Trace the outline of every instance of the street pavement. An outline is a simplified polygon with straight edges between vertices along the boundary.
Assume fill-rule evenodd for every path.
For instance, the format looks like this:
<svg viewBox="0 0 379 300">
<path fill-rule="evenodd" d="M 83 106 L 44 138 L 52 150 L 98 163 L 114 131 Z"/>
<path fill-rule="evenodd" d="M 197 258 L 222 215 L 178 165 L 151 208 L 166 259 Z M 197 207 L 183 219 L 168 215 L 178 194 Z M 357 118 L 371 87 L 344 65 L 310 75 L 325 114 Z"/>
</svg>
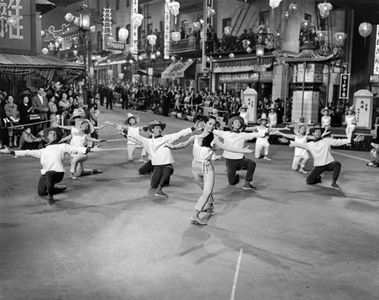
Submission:
<svg viewBox="0 0 379 300">
<path fill-rule="evenodd" d="M 126 143 L 113 127 L 107 127 L 100 132 L 100 137 L 111 140 L 102 145 L 103 152 L 89 154 L 90 158 L 85 163 L 86 167 L 102 169 L 103 173 L 72 180 L 67 172 L 63 182 L 69 189 L 55 196 L 57 204 L 47 207 L 46 201 L 37 195 L 36 188 L 40 172 L 40 163 L 36 158 L 0 156 L 0 299 L 258 299 L 310 299 L 314 300 L 337 299 L 379 299 L 379 230 L 378 169 L 365 167 L 369 153 L 340 150 L 334 150 L 334 157 L 343 164 L 339 181 L 342 191 L 331 189 L 331 173 L 324 174 L 322 184 L 310 187 L 305 184 L 306 175 L 290 170 L 294 150 L 285 145 L 272 145 L 270 149 L 271 162 L 258 160 L 253 182 L 258 190 L 248 191 L 242 189 L 242 183 L 232 187 L 227 184 L 224 161 L 215 161 L 216 179 L 214 191 L 216 213 L 208 218 L 208 225 L 201 227 L 191 224 L 189 220 L 200 192 L 192 177 L 191 169 L 192 147 L 175 151 L 175 172 L 168 187 L 163 190 L 170 195 L 165 199 L 157 198 L 149 187 L 150 175 L 137 175 L 141 162 L 127 162 Z M 171 133 L 193 125 L 189 122 L 159 116 L 146 112 L 136 112 L 141 116 L 142 124 L 157 118 L 168 124 L 165 133 Z M 118 122 L 126 120 L 126 111 L 116 108 L 112 111 L 102 111 L 100 124 L 106 120 Z M 66 166 L 68 171 L 70 161 L 67 157 Z M 246 172 L 239 172 L 242 179 Z"/>
</svg>

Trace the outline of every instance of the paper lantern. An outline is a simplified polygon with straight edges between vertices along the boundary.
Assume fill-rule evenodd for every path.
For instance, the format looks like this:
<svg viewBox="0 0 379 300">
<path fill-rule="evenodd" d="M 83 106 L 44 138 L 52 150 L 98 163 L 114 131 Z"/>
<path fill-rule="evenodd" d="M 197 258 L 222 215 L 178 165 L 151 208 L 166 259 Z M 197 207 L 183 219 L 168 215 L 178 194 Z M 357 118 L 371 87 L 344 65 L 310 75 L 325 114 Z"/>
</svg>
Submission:
<svg viewBox="0 0 379 300">
<path fill-rule="evenodd" d="M 50 44 L 46 47 L 51 51 L 54 51 L 55 47 L 56 46 L 52 43 L 48 43 Z"/>
<path fill-rule="evenodd" d="M 232 30 L 231 26 L 226 26 L 224 29 L 224 34 L 228 36 L 231 35 Z"/>
<path fill-rule="evenodd" d="M 209 7 L 208 6 L 207 14 L 208 18 L 213 17 L 216 13 L 216 12 L 213 8 Z"/>
<path fill-rule="evenodd" d="M 80 25 L 80 21 L 79 17 L 75 17 L 73 22 L 74 22 L 75 25 L 78 26 Z"/>
<path fill-rule="evenodd" d="M 173 2 L 168 3 L 168 5 L 170 13 L 176 17 L 179 13 L 180 5 L 180 3 L 176 1 L 171 1 Z"/>
<path fill-rule="evenodd" d="M 242 42 L 243 48 L 247 49 L 245 48 L 249 47 L 250 43 L 251 43 L 250 40 L 244 39 Z"/>
<path fill-rule="evenodd" d="M 134 13 L 132 19 L 133 22 L 135 26 L 139 27 L 142 23 L 142 21 L 144 17 L 142 14 Z"/>
<path fill-rule="evenodd" d="M 260 57 L 264 56 L 264 47 L 261 45 L 257 45 L 256 48 L 256 56 Z"/>
<path fill-rule="evenodd" d="M 269 6 L 273 9 L 277 8 L 280 4 L 282 0 L 270 0 L 269 2 Z"/>
<path fill-rule="evenodd" d="M 160 51 L 156 51 L 156 55 L 157 57 L 161 56 L 161 52 Z"/>
<path fill-rule="evenodd" d="M 150 57 L 153 61 L 154 60 L 156 59 L 156 54 L 152 53 Z"/>
<path fill-rule="evenodd" d="M 147 40 L 148 40 L 150 45 L 153 46 L 156 44 L 157 36 L 153 34 L 151 34 L 147 36 Z"/>
<path fill-rule="evenodd" d="M 247 53 L 251 53 L 252 52 L 252 48 L 251 47 L 247 47 L 246 50 Z"/>
<path fill-rule="evenodd" d="M 181 36 L 180 32 L 172 32 L 171 34 L 171 38 L 174 42 L 178 42 L 181 38 Z"/>
<path fill-rule="evenodd" d="M 49 51 L 45 46 L 44 49 L 43 47 L 41 51 L 43 55 L 47 55 L 49 52 Z"/>
<path fill-rule="evenodd" d="M 343 32 L 338 32 L 333 35 L 334 41 L 337 46 L 341 47 L 343 46 L 345 41 L 347 37 L 347 34 Z"/>
<path fill-rule="evenodd" d="M 284 11 L 283 15 L 283 19 L 288 20 L 290 16 L 290 15 L 289 11 Z"/>
<path fill-rule="evenodd" d="M 46 33 L 45 32 L 44 30 L 41 30 L 41 37 L 44 37 Z"/>
<path fill-rule="evenodd" d="M 324 3 L 320 3 L 318 4 L 318 8 L 320 12 L 320 15 L 323 19 L 324 18 L 328 17 L 330 12 L 333 8 L 332 4 L 325 2 Z"/>
<path fill-rule="evenodd" d="M 201 25 L 200 22 L 193 22 L 191 26 L 193 31 L 196 32 L 200 30 L 201 29 Z"/>
<path fill-rule="evenodd" d="M 135 63 L 134 62 L 134 60 L 130 59 L 129 62 L 131 64 Z"/>
<path fill-rule="evenodd" d="M 94 25 L 90 26 L 90 30 L 91 32 L 95 32 L 96 31 L 96 27 L 97 26 Z"/>
<path fill-rule="evenodd" d="M 68 22 L 72 22 L 74 19 L 75 18 L 73 14 L 69 13 L 66 13 L 64 18 L 66 18 L 64 19 Z"/>
<path fill-rule="evenodd" d="M 118 32 L 118 36 L 120 41 L 126 41 L 129 35 L 129 31 L 125 28 L 121 28 Z"/>
<path fill-rule="evenodd" d="M 77 56 L 78 52 L 77 50 L 73 50 L 73 55 L 76 56 Z"/>
<path fill-rule="evenodd" d="M 370 23 L 364 22 L 360 24 L 358 30 L 360 35 L 365 38 L 371 34 L 372 30 L 372 25 Z"/>
<path fill-rule="evenodd" d="M 297 11 L 297 7 L 298 8 L 296 3 L 292 3 L 289 5 L 289 9 L 291 13 L 295 13 Z"/>
<path fill-rule="evenodd" d="M 230 59 L 234 59 L 235 56 L 234 53 L 230 53 L 229 56 Z"/>
<path fill-rule="evenodd" d="M 118 77 L 121 81 L 124 77 L 124 73 L 118 73 Z"/>
</svg>

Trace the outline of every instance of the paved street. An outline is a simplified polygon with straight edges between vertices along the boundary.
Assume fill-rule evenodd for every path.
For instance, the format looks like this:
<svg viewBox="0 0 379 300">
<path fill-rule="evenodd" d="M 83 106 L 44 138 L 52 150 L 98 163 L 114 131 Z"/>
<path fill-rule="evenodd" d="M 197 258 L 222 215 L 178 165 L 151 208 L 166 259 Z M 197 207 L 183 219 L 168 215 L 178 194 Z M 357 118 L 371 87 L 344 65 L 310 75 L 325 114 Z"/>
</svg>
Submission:
<svg viewBox="0 0 379 300">
<path fill-rule="evenodd" d="M 200 192 L 192 177 L 191 169 L 192 147 L 175 151 L 175 172 L 170 186 L 164 189 L 170 196 L 166 199 L 156 198 L 149 188 L 149 176 L 138 176 L 139 161 L 129 164 L 126 160 L 125 140 L 105 142 L 103 152 L 91 153 L 86 166 L 102 169 L 105 173 L 72 180 L 67 173 L 63 183 L 69 187 L 66 192 L 56 195 L 57 204 L 50 208 L 36 193 L 40 165 L 38 159 L 0 155 L 0 299 L 258 299 L 310 299 L 314 300 L 337 299 L 379 299 L 379 230 L 378 169 L 365 167 L 368 153 L 337 150 L 334 155 L 343 165 L 339 182 L 343 191 L 330 189 L 331 174 L 324 175 L 322 185 L 306 186 L 304 175 L 290 170 L 294 150 L 286 146 L 274 145 L 270 149 L 272 162 L 258 160 L 254 181 L 257 191 L 242 191 L 242 185 L 228 186 L 223 161 L 216 162 L 215 207 L 217 213 L 209 218 L 208 226 L 201 227 L 190 224 L 189 219 Z M 139 112 L 143 123 L 156 118 L 168 123 L 165 132 L 169 133 L 191 126 L 191 123 Z M 126 114 L 118 108 L 101 114 L 101 120 L 124 121 Z M 122 138 L 113 127 L 107 127 L 101 133 L 101 138 L 112 139 Z"/>
</svg>

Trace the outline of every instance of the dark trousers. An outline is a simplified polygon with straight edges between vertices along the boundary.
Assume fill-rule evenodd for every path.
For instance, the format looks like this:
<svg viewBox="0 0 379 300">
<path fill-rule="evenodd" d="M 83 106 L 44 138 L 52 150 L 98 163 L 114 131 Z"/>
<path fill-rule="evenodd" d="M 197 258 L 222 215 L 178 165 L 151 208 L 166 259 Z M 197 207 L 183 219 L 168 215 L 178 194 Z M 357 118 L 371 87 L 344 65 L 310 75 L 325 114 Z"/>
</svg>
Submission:
<svg viewBox="0 0 379 300">
<path fill-rule="evenodd" d="M 113 100 L 112 98 L 108 98 L 107 96 L 106 101 L 106 109 L 108 109 L 108 106 L 112 111 L 113 107 Z"/>
<path fill-rule="evenodd" d="M 49 171 L 45 173 L 47 174 L 41 176 L 38 183 L 38 195 L 41 196 L 50 195 L 48 196 L 53 196 L 54 192 L 54 185 L 59 182 L 63 180 L 64 174 L 64 172 Z"/>
<path fill-rule="evenodd" d="M 311 172 L 307 178 L 306 181 L 307 184 L 314 184 L 319 182 L 321 173 L 325 172 L 326 171 L 333 171 L 333 180 L 337 180 L 339 176 L 341 168 L 341 163 L 337 161 L 335 161 L 323 166 L 316 166 Z"/>
<path fill-rule="evenodd" d="M 153 172 L 151 180 L 151 188 L 163 187 L 165 184 L 169 184 L 170 176 L 174 173 L 174 169 L 172 165 L 170 164 L 166 164 L 168 165 L 154 165 L 153 168 Z"/>
<path fill-rule="evenodd" d="M 239 181 L 239 177 L 235 175 L 237 170 L 247 170 L 246 174 L 245 181 L 249 182 L 252 181 L 256 166 L 255 162 L 251 160 L 246 158 L 241 158 L 243 159 L 226 159 L 226 165 L 227 171 L 228 181 L 230 185 L 234 185 L 238 183 Z"/>
<path fill-rule="evenodd" d="M 151 173 L 153 172 L 153 168 L 151 160 L 148 161 L 140 167 L 138 171 L 140 175 L 147 174 L 147 173 Z"/>
</svg>

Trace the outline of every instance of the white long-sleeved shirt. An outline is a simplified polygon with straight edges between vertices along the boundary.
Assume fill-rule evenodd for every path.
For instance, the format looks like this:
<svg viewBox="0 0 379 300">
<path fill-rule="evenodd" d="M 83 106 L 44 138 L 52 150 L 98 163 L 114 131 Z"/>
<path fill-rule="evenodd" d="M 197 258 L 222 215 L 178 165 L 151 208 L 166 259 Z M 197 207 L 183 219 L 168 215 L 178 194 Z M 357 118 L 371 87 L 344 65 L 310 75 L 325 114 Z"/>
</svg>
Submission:
<svg viewBox="0 0 379 300">
<path fill-rule="evenodd" d="M 168 143 L 173 143 L 182 137 L 189 135 L 192 131 L 191 127 L 180 131 L 176 133 L 170 134 L 156 138 L 154 137 L 150 138 L 146 138 L 141 136 L 138 131 L 127 132 L 129 136 L 144 146 L 149 154 L 153 166 L 164 165 L 174 163 L 174 159 L 170 148 L 164 146 Z"/>
<path fill-rule="evenodd" d="M 265 136 L 257 132 L 253 132 L 249 133 L 245 132 L 234 132 L 228 131 L 214 130 L 213 133 L 217 136 L 222 138 L 225 144 L 236 149 L 243 149 L 245 145 L 245 141 L 246 142 L 255 138 L 261 137 Z M 243 153 L 237 153 L 224 150 L 223 152 L 223 156 L 228 159 L 241 159 L 245 156 L 244 155 Z"/>
<path fill-rule="evenodd" d="M 350 139 L 342 139 L 324 138 L 317 141 L 313 141 L 303 144 L 302 143 L 292 142 L 292 144 L 296 147 L 302 148 L 308 150 L 311 154 L 313 158 L 315 167 L 320 166 L 324 166 L 336 160 L 331 156 L 331 146 L 340 146 L 348 144 L 351 142 Z"/>
<path fill-rule="evenodd" d="M 67 144 L 56 144 L 52 145 L 49 145 L 42 149 L 36 150 L 27 150 L 15 151 L 15 156 L 30 156 L 34 157 L 39 158 L 42 166 L 41 173 L 43 176 L 47 171 L 65 172 L 65 167 L 64 169 L 63 163 L 64 157 L 66 153 L 72 154 L 81 153 L 83 154 L 86 153 L 87 148 L 83 147 L 74 147 Z"/>
</svg>

